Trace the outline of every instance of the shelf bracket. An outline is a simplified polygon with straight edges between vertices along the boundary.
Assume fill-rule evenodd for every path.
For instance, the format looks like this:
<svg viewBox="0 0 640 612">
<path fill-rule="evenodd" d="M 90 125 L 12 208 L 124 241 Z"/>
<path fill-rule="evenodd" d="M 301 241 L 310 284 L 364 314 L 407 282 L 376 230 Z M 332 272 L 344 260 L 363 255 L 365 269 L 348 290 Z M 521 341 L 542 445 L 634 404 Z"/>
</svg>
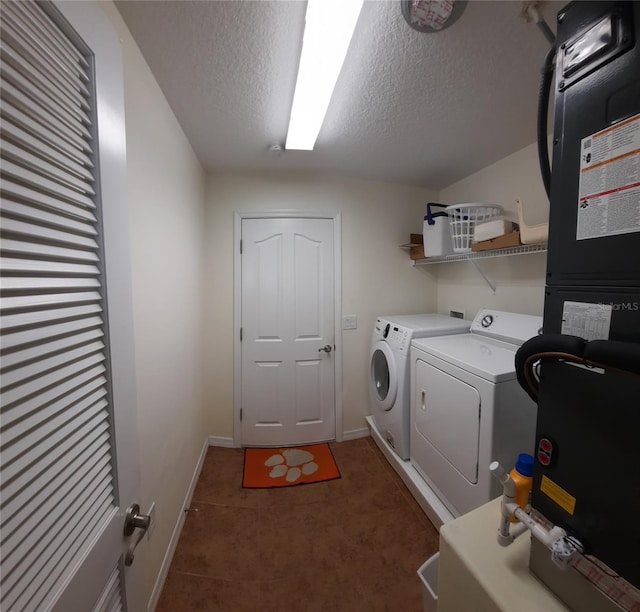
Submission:
<svg viewBox="0 0 640 612">
<path fill-rule="evenodd" d="M 471 262 L 476 269 L 483 278 L 487 284 L 491 289 L 494 295 L 496 294 L 496 287 L 489 279 L 485 274 L 480 268 L 474 259 L 470 257 L 466 257 L 467 261 Z"/>
</svg>

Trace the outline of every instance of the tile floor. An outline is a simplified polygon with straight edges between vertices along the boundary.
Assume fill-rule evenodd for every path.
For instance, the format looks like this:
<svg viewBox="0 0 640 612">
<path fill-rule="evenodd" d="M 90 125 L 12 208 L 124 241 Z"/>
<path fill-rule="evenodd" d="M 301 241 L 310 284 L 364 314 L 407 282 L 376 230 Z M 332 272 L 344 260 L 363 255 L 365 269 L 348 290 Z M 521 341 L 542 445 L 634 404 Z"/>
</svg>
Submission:
<svg viewBox="0 0 640 612">
<path fill-rule="evenodd" d="M 438 549 L 438 533 L 369 437 L 341 443 L 332 443 L 331 447 L 342 476 L 339 480 L 293 487 L 257 490 L 241 489 L 243 450 L 211 447 L 208 452 L 158 606 L 157 612 L 201 610 L 238 612 L 245 611 L 384 611 L 421 612 L 423 591 L 415 570 Z"/>
</svg>

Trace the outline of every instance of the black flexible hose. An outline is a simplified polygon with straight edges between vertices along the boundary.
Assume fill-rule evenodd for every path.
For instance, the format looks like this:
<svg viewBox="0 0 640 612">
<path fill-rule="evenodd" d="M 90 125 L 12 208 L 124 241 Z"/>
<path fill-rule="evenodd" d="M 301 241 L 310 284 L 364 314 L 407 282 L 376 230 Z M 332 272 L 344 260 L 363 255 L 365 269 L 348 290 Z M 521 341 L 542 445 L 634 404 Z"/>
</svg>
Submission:
<svg viewBox="0 0 640 612">
<path fill-rule="evenodd" d="M 538 136 L 538 153 L 540 168 L 545 189 L 548 198 L 550 199 L 551 179 L 551 172 L 548 148 L 547 128 L 548 118 L 548 111 L 551 85 L 553 78 L 554 64 L 556 52 L 555 46 L 551 46 L 546 56 L 543 64 L 539 95 L 537 128 Z"/>
</svg>

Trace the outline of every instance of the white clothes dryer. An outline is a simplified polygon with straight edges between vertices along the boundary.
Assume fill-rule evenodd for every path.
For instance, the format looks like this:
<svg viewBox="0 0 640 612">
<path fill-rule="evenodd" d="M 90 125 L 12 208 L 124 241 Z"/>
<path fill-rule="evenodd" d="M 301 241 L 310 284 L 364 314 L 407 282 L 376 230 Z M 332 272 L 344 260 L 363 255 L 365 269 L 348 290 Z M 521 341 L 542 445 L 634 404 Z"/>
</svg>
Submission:
<svg viewBox="0 0 640 612">
<path fill-rule="evenodd" d="M 533 453 L 537 407 L 517 383 L 514 363 L 516 351 L 523 342 L 539 333 L 542 327 L 542 317 L 482 309 L 474 319 L 469 334 L 413 340 L 411 352 L 412 367 L 411 446 L 411 463 L 455 518 L 489 501 L 501 493 L 499 482 L 490 476 L 488 466 L 496 459 L 504 466 L 513 466 L 519 453 Z"/>
<path fill-rule="evenodd" d="M 395 452 L 404 460 L 409 460 L 410 384 L 410 347 L 412 339 L 430 336 L 448 335 L 467 332 L 471 322 L 439 314 L 420 314 L 418 315 L 395 315 L 378 317 L 373 328 L 370 357 L 369 384 L 371 403 L 371 412 L 377 430 Z"/>
</svg>

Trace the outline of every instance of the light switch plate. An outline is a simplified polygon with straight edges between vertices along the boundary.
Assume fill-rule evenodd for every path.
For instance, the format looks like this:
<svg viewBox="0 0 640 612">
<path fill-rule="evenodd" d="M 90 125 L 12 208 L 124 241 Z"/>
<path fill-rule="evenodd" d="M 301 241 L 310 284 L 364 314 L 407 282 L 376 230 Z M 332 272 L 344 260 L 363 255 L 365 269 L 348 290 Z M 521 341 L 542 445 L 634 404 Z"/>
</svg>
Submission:
<svg viewBox="0 0 640 612">
<path fill-rule="evenodd" d="M 357 329 L 357 315 L 344 315 L 343 318 L 343 327 L 342 325 L 343 330 L 348 330 Z"/>
</svg>

